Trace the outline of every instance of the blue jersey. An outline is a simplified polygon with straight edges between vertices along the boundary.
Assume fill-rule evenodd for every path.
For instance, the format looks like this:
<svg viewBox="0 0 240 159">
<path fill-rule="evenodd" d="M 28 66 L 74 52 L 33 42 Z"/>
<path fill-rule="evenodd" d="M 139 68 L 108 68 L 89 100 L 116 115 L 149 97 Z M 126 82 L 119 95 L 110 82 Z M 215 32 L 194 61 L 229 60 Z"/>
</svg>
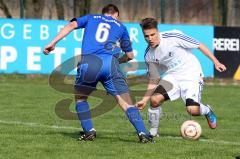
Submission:
<svg viewBox="0 0 240 159">
<path fill-rule="evenodd" d="M 130 39 L 126 28 L 122 23 L 117 20 L 112 18 L 111 16 L 107 16 L 99 14 L 90 14 L 85 16 L 77 18 L 74 18 L 70 21 L 76 21 L 78 25 L 78 29 L 81 28 L 85 28 L 84 33 L 82 45 L 82 54 L 110 54 L 115 55 L 120 53 L 121 51 L 126 52 L 131 52 L 132 50 Z"/>
</svg>

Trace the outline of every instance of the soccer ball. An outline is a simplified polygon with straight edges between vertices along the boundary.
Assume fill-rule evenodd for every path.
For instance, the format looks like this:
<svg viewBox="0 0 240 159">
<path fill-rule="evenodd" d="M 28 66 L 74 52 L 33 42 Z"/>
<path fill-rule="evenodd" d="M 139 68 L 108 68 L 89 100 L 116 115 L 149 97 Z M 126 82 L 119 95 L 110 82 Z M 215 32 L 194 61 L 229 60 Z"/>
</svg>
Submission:
<svg viewBox="0 0 240 159">
<path fill-rule="evenodd" d="M 193 120 L 188 120 L 184 122 L 181 126 L 181 136 L 186 139 L 190 139 L 195 140 L 199 139 L 199 138 L 201 135 L 202 130 L 200 124 L 197 122 Z"/>
</svg>

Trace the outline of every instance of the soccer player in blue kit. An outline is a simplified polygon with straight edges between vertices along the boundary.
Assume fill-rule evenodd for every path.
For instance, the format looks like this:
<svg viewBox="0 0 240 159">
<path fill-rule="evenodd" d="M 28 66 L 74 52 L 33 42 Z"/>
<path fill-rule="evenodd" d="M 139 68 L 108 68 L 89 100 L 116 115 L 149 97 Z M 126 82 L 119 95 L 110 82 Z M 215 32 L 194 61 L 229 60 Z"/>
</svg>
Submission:
<svg viewBox="0 0 240 159">
<path fill-rule="evenodd" d="M 66 36 L 75 29 L 85 28 L 82 46 L 82 50 L 81 59 L 79 63 L 75 83 L 75 92 L 76 110 L 83 130 L 80 134 L 80 140 L 93 140 L 96 136 L 96 131 L 93 126 L 90 109 L 87 100 L 92 91 L 96 89 L 96 86 L 99 80 L 110 95 L 115 97 L 116 100 L 122 109 L 126 114 L 129 120 L 136 130 L 141 143 L 153 142 L 152 137 L 147 132 L 140 114 L 138 108 L 133 105 L 130 97 L 128 87 L 124 78 L 124 76 L 120 70 L 119 64 L 127 62 L 133 58 L 133 54 L 129 35 L 125 26 L 118 20 L 119 12 L 118 8 L 114 4 L 109 4 L 102 9 L 102 14 L 91 14 L 81 17 L 72 19 L 58 34 L 43 50 L 44 54 L 48 55 L 54 49 L 57 42 Z M 121 50 L 126 53 L 123 56 L 119 57 Z"/>
</svg>

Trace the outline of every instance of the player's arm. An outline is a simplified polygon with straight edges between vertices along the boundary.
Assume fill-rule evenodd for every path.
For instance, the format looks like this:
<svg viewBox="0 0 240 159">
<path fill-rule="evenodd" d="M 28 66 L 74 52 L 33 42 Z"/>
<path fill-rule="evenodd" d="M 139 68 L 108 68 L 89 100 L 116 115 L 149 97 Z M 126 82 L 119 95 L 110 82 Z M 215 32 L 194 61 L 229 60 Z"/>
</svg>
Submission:
<svg viewBox="0 0 240 159">
<path fill-rule="evenodd" d="M 197 48 L 204 54 L 212 60 L 214 64 L 216 69 L 220 72 L 222 72 L 226 70 L 226 67 L 218 61 L 214 55 L 211 52 L 205 45 L 201 43 L 197 40 L 189 36 L 183 34 L 179 32 L 178 33 L 174 32 L 176 33 L 170 33 L 172 34 L 167 33 L 163 34 L 163 36 L 168 37 L 174 37 L 173 40 L 180 46 L 184 48 L 191 49 Z"/>
<path fill-rule="evenodd" d="M 125 63 L 133 59 L 134 57 L 134 53 L 132 52 L 126 52 L 123 56 L 118 59 L 119 63 L 122 64 L 120 63 Z"/>
<path fill-rule="evenodd" d="M 136 106 L 139 107 L 137 108 L 141 110 L 144 109 L 147 104 L 147 103 L 154 92 L 156 88 L 157 87 L 160 80 L 160 78 L 158 79 L 149 79 L 148 85 L 147 87 L 147 91 L 146 91 L 144 96 L 140 102 L 139 100 L 136 104 Z"/>
<path fill-rule="evenodd" d="M 144 96 L 141 101 L 137 102 L 136 105 L 139 109 L 144 109 L 144 108 L 146 105 L 148 101 L 154 92 L 159 83 L 160 79 L 160 68 L 158 64 L 159 63 L 151 62 L 147 62 L 148 74 L 149 81 L 148 82 L 147 91 L 146 91 Z"/>
<path fill-rule="evenodd" d="M 125 63 L 133 59 L 134 58 L 134 54 L 133 51 L 132 46 L 128 32 L 125 26 L 123 28 L 122 38 L 121 36 L 120 42 L 120 46 L 123 52 L 125 52 L 125 54 L 123 56 L 119 58 L 119 63 L 122 64 L 120 63 Z"/>
<path fill-rule="evenodd" d="M 204 44 L 200 43 L 199 48 L 200 51 L 204 54 L 211 59 L 214 64 L 216 69 L 220 72 L 222 72 L 226 70 L 226 69 L 225 65 L 224 65 L 217 60 L 217 59 L 212 53 Z"/>
<path fill-rule="evenodd" d="M 44 47 L 43 53 L 46 55 L 47 55 L 52 51 L 55 49 L 55 45 L 58 44 L 56 43 L 66 36 L 73 30 L 78 27 L 78 25 L 76 21 L 73 21 L 71 22 L 64 27 L 58 34 L 49 44 Z"/>
</svg>

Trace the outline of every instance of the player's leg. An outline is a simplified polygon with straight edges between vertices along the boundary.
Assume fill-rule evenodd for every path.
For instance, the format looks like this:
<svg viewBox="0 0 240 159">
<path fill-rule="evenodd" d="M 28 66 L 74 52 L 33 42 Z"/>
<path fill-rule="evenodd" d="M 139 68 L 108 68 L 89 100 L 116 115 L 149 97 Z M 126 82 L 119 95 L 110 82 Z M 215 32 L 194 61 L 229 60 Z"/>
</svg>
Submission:
<svg viewBox="0 0 240 159">
<path fill-rule="evenodd" d="M 192 99 L 191 98 L 187 98 L 186 101 L 186 109 L 189 114 L 193 116 L 199 116 L 200 114 L 200 104 Z"/>
<path fill-rule="evenodd" d="M 185 102 L 186 100 L 187 112 L 190 114 L 194 116 L 203 115 L 205 116 L 208 122 L 210 128 L 215 129 L 217 125 L 217 118 L 213 111 L 209 105 L 205 105 L 201 103 L 201 96 L 203 88 L 203 81 L 201 80 L 197 82 L 191 82 L 188 84 L 186 84 L 188 88 L 187 88 L 185 92 L 186 97 Z M 183 92 L 182 94 L 184 94 Z"/>
<path fill-rule="evenodd" d="M 210 111 L 210 107 L 201 103 L 197 102 L 196 103 L 193 99 L 187 98 L 189 99 L 186 99 L 187 112 L 190 114 L 194 116 L 205 115 L 209 113 Z"/>
<path fill-rule="evenodd" d="M 158 129 L 160 120 L 162 113 L 162 105 L 160 104 L 164 103 L 162 101 L 164 101 L 164 97 L 160 94 L 156 95 L 154 95 L 151 97 L 150 106 L 148 109 L 148 120 L 150 128 L 149 132 L 152 136 L 156 137 L 159 136 L 158 133 Z M 158 104 L 157 104 L 157 100 L 161 102 L 158 102 Z M 154 102 L 156 104 L 153 104 L 153 100 Z"/>
<path fill-rule="evenodd" d="M 184 100 L 186 105 L 186 109 L 189 114 L 193 116 L 199 116 L 201 114 L 200 111 L 201 106 L 200 108 L 201 95 L 203 87 L 203 86 L 202 82 L 195 80 L 191 81 L 191 80 L 186 81 L 182 80 L 181 83 L 181 96 L 183 100 Z"/>
<path fill-rule="evenodd" d="M 138 134 L 143 133 L 147 133 L 146 129 L 141 116 L 139 111 L 132 103 L 131 97 L 130 96 L 128 92 L 120 94 L 116 95 L 115 93 L 115 98 L 118 103 L 120 107 L 126 114 L 128 118 L 132 124 L 135 128 Z"/>
<path fill-rule="evenodd" d="M 150 106 L 148 110 L 148 120 L 150 127 L 149 133 L 153 136 L 158 136 L 158 131 L 159 123 L 162 112 L 162 105 L 164 101 L 169 99 L 169 98 L 165 89 L 160 85 L 159 85 L 152 96 L 151 95 L 150 102 Z"/>
<path fill-rule="evenodd" d="M 90 107 L 87 101 L 88 96 L 95 90 L 96 90 L 96 86 L 98 81 L 98 77 L 97 76 L 99 72 L 98 68 L 91 64 L 93 59 L 95 63 L 99 63 L 100 66 L 101 64 L 101 60 L 95 56 L 87 55 L 83 55 L 81 61 L 78 65 L 77 74 L 75 82 L 74 91 L 75 89 L 75 95 L 76 111 L 83 130 L 84 131 L 80 133 L 80 139 L 85 140 L 93 140 L 96 136 L 96 132 L 93 126 L 91 115 Z"/>
<path fill-rule="evenodd" d="M 210 128 L 215 129 L 217 126 L 217 117 L 214 112 L 212 108 L 208 105 L 209 104 L 205 105 L 201 103 L 200 102 L 201 112 L 200 110 L 201 114 L 201 115 L 205 115 L 206 118 L 209 126 Z"/>
<path fill-rule="evenodd" d="M 112 71 L 110 76 L 107 78 L 101 81 L 104 87 L 107 91 L 110 94 L 114 96 L 120 107 L 125 113 L 129 120 L 136 130 L 137 133 L 141 142 L 145 143 L 146 142 L 151 142 L 153 141 L 151 137 L 148 134 L 143 121 L 140 113 L 138 109 L 135 105 L 133 105 L 129 92 L 127 84 L 124 78 L 121 74 L 116 68 L 115 71 Z"/>
<path fill-rule="evenodd" d="M 162 112 L 162 104 L 166 101 L 170 99 L 171 100 L 175 100 L 180 97 L 179 88 L 177 83 L 171 75 L 166 75 L 160 82 L 158 87 L 155 89 L 154 93 L 151 97 L 150 102 L 150 106 L 148 110 L 148 119 L 150 126 L 150 134 L 154 136 L 158 136 L 158 132 L 159 124 Z"/>
<path fill-rule="evenodd" d="M 106 61 L 111 61 L 109 62 L 104 63 L 103 68 L 104 72 L 103 76 L 100 77 L 101 80 L 100 80 L 104 87 L 107 91 L 109 94 L 113 95 L 121 108 L 125 113 L 127 116 L 129 120 L 136 130 L 136 131 L 141 142 L 145 143 L 146 142 L 153 142 L 152 138 L 148 134 L 143 121 L 140 113 L 138 109 L 135 105 L 133 105 L 131 98 L 129 94 L 128 86 L 126 82 L 123 74 L 120 70 L 120 68 L 119 63 L 117 58 L 113 56 L 103 55 L 104 56 L 100 56 Z"/>
<path fill-rule="evenodd" d="M 96 136 L 96 130 L 94 129 L 91 117 L 91 114 L 89 105 L 87 101 L 87 96 L 82 96 L 81 94 L 77 93 L 75 93 L 75 95 L 76 111 L 80 122 L 83 130 L 84 131 L 80 132 L 80 140 L 93 140 Z"/>
<path fill-rule="evenodd" d="M 115 98 L 121 108 L 125 113 L 127 116 L 129 120 L 136 130 L 137 133 L 141 142 L 145 143 L 148 142 L 153 142 L 153 141 L 152 137 L 148 134 L 143 121 L 140 113 L 137 107 L 132 104 L 132 101 L 128 92 L 124 93 L 121 93 L 117 95 L 115 93 Z"/>
<path fill-rule="evenodd" d="M 203 115 L 205 116 L 208 122 L 209 127 L 213 129 L 215 129 L 217 126 L 217 118 L 211 107 L 209 105 L 205 105 L 201 103 L 198 103 L 193 100 L 188 98 L 189 99 L 186 99 L 187 112 L 192 115 L 194 116 Z"/>
<path fill-rule="evenodd" d="M 217 126 L 217 118 L 214 112 L 213 113 L 213 109 L 208 105 L 202 104 L 200 101 L 200 113 L 201 115 L 205 115 L 206 118 L 208 122 L 209 127 L 213 129 L 215 129 Z M 200 92 L 201 92 L 202 92 L 204 84 L 202 80 L 200 80 L 199 83 L 201 90 L 200 88 Z M 200 97 L 201 97 L 201 93 L 200 93 Z"/>
</svg>

